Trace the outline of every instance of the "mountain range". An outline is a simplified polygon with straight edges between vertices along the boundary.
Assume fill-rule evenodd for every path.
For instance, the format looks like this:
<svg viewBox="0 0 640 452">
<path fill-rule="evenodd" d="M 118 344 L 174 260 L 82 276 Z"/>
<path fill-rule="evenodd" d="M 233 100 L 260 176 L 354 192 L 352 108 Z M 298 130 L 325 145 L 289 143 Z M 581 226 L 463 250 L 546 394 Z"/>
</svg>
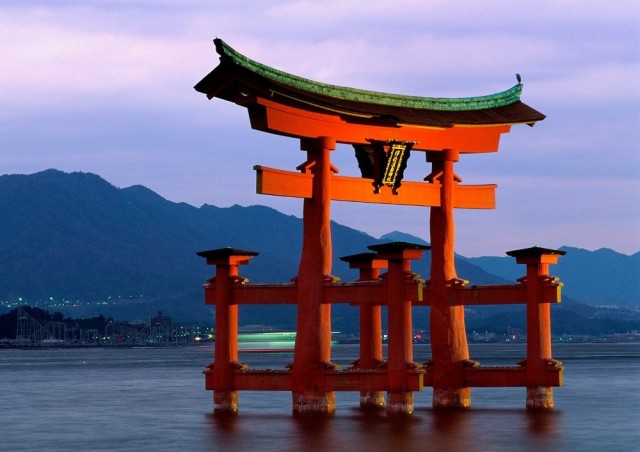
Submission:
<svg viewBox="0 0 640 452">
<path fill-rule="evenodd" d="M 241 268 L 241 274 L 254 282 L 288 282 L 297 272 L 302 236 L 302 219 L 262 206 L 234 206 L 222 208 L 206 204 L 200 207 L 169 201 L 147 188 L 139 185 L 119 189 L 96 174 L 49 170 L 29 175 L 0 175 L 0 257 L 3 261 L 0 276 L 0 309 L 7 310 L 19 302 L 52 308 L 75 316 L 103 314 L 125 319 L 162 310 L 178 318 L 189 320 L 211 319 L 211 308 L 203 304 L 202 283 L 214 273 L 195 252 L 228 246 L 260 252 L 259 256 Z M 563 281 L 564 308 L 587 318 L 609 316 L 627 318 L 640 304 L 640 252 L 630 256 L 607 249 L 591 251 L 563 246 L 567 253 L 550 271 Z M 363 232 L 332 222 L 332 237 L 334 252 L 333 273 L 345 281 L 356 279 L 358 275 L 338 257 L 366 251 L 368 245 L 395 240 L 425 243 L 422 239 L 395 231 L 376 239 Z M 524 268 L 509 257 L 456 257 L 458 275 L 476 285 L 512 282 L 524 275 Z M 247 308 L 240 314 L 245 323 L 264 321 L 265 315 L 274 323 L 284 325 L 296 321 L 292 306 Z M 348 326 L 357 323 L 356 311 L 348 306 L 339 306 L 333 310 L 334 322 Z M 411 269 L 428 277 L 429 253 Z M 485 311 L 490 315 L 498 315 L 496 309 Z"/>
</svg>

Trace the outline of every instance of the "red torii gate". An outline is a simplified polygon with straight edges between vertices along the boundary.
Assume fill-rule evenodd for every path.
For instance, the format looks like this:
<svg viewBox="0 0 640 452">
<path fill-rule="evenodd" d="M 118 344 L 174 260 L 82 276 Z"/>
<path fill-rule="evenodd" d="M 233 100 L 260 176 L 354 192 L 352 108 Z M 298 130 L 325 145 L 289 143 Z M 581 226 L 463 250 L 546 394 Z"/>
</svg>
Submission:
<svg viewBox="0 0 640 452">
<path fill-rule="evenodd" d="M 210 98 L 219 97 L 246 107 L 254 129 L 298 138 L 308 159 L 293 172 L 257 166 L 257 193 L 303 198 L 303 245 L 297 281 L 283 285 L 242 285 L 237 268 L 258 253 L 228 248 L 198 253 L 217 268 L 215 278 L 206 286 L 206 303 L 216 304 L 216 333 L 215 362 L 207 373 L 207 389 L 214 389 L 215 411 L 237 411 L 237 390 L 291 390 L 295 412 L 334 412 L 336 390 L 360 390 L 362 405 L 382 405 L 381 391 L 387 391 L 387 412 L 412 413 L 414 392 L 426 384 L 434 387 L 433 407 L 470 407 L 470 386 L 527 386 L 527 407 L 553 407 L 551 387 L 560 385 L 562 369 L 551 357 L 548 303 L 560 301 L 560 284 L 547 275 L 548 265 L 564 253 L 539 247 L 511 252 L 519 262 L 527 264 L 527 276 L 518 285 L 467 287 L 457 276 L 454 263 L 454 208 L 495 208 L 495 185 L 462 185 L 453 168 L 461 153 L 497 152 L 500 135 L 509 131 L 512 124 L 532 124 L 545 117 L 519 100 L 522 84 L 490 96 L 459 99 L 423 98 L 386 94 L 322 84 L 288 74 L 250 60 L 216 38 L 220 64 L 195 87 Z M 412 205 L 431 208 L 430 228 L 432 261 L 428 284 L 414 278 L 409 264 L 428 248 L 401 242 L 371 247 L 376 253 L 370 260 L 359 255 L 343 258 L 361 271 L 359 283 L 337 284 L 331 274 L 332 249 L 330 225 L 331 200 Z M 284 371 L 249 371 L 237 362 L 237 308 L 238 304 L 292 303 L 297 305 L 297 332 L 292 369 Z M 526 362 L 515 368 L 479 368 L 469 357 L 464 320 L 464 304 L 528 303 L 528 352 Z M 361 342 L 372 345 L 370 352 L 362 349 L 359 365 L 348 371 L 337 371 L 331 361 L 331 303 L 346 302 L 361 305 Z M 431 305 L 432 358 L 425 369 L 413 362 L 411 305 Z M 351 143 L 363 159 L 363 178 L 337 176 L 338 170 L 331 164 L 330 153 L 338 143 Z M 424 152 L 432 167 L 424 182 L 401 182 L 409 150 Z M 388 306 L 389 349 L 386 363 L 376 337 L 380 330 L 379 307 L 383 305 Z M 388 265 L 387 277 L 378 281 L 378 269 Z"/>
</svg>

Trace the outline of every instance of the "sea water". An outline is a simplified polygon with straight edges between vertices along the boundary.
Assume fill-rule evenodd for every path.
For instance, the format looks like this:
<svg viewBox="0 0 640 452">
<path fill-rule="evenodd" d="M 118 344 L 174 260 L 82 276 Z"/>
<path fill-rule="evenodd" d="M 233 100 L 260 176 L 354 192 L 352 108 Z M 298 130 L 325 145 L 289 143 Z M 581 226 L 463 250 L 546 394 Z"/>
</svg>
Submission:
<svg viewBox="0 0 640 452">
<path fill-rule="evenodd" d="M 554 389 L 556 408 L 553 412 L 533 413 L 525 410 L 525 388 L 472 388 L 472 409 L 461 412 L 442 412 L 431 408 L 431 389 L 415 393 L 415 413 L 412 417 L 388 418 L 383 411 L 363 411 L 358 408 L 358 392 L 336 393 L 336 414 L 330 417 L 292 416 L 290 392 L 240 392 L 240 414 L 222 417 L 212 415 L 212 392 L 205 391 L 202 371 L 213 358 L 213 347 L 148 348 L 0 349 L 0 451 L 53 450 L 57 451 L 130 450 L 249 451 L 423 451 L 427 450 L 466 451 L 627 451 L 640 450 L 640 343 L 630 344 L 554 344 L 554 357 L 562 361 L 566 367 L 564 387 Z M 523 344 L 471 344 L 471 356 L 485 365 L 513 365 L 526 354 Z M 253 368 L 281 369 L 293 359 L 291 353 L 246 353 L 240 357 Z M 333 348 L 332 360 L 344 366 L 357 357 L 358 345 L 338 345 Z M 416 361 L 421 362 L 429 358 L 429 345 L 415 345 Z"/>
</svg>

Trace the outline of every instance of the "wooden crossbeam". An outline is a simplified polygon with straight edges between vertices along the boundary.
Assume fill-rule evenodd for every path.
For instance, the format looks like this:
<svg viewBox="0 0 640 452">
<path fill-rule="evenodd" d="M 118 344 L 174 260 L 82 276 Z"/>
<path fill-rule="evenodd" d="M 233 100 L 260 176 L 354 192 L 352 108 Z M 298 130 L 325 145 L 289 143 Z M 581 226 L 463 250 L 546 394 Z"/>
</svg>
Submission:
<svg viewBox="0 0 640 452">
<path fill-rule="evenodd" d="M 527 371 L 526 367 L 514 367 L 484 367 L 466 368 L 464 372 L 465 385 L 471 387 L 522 387 L 527 386 L 532 382 L 528 381 L 531 377 L 527 375 Z M 537 386 L 558 387 L 562 386 L 563 380 L 563 367 L 549 367 L 534 379 Z"/>
<path fill-rule="evenodd" d="M 407 181 L 402 183 L 398 195 L 393 195 L 390 188 L 386 187 L 380 190 L 378 194 L 373 193 L 372 179 L 331 175 L 331 199 L 337 201 L 434 207 L 440 206 L 440 195 L 441 185 L 437 183 L 415 182 Z M 260 194 L 302 198 L 311 198 L 313 175 L 309 173 L 300 173 L 261 166 L 255 166 L 257 177 L 256 192 Z M 464 185 L 456 184 L 454 207 L 461 208 L 495 209 L 495 184 L 477 185 Z"/>
<path fill-rule="evenodd" d="M 233 292 L 233 303 L 238 305 L 259 304 L 297 304 L 298 290 L 297 285 L 293 284 L 259 284 L 257 285 L 244 285 L 236 288 Z"/>
<path fill-rule="evenodd" d="M 481 305 L 514 304 L 522 304 L 526 303 L 526 285 L 522 284 L 516 284 L 513 285 L 464 286 L 455 288 L 453 292 L 455 295 L 455 304 L 460 305 Z M 561 299 L 561 290 L 562 284 L 558 283 L 552 283 L 542 287 L 539 303 L 560 303 Z"/>
<path fill-rule="evenodd" d="M 450 288 L 450 301 L 452 305 L 483 305 L 526 304 L 526 284 L 512 284 L 510 285 L 461 286 Z M 325 285 L 324 299 L 326 303 L 332 304 L 343 303 L 356 304 L 387 305 L 387 291 L 385 281 L 372 281 L 370 282 L 336 283 L 329 283 Z M 297 284 L 266 284 L 244 285 L 238 284 L 234 287 L 232 304 L 241 305 L 274 304 L 296 304 L 298 295 Z M 405 299 L 416 306 L 430 306 L 430 290 L 423 280 L 408 280 L 405 285 Z M 561 303 L 561 283 L 552 282 L 542 286 L 540 303 Z M 215 284 L 207 289 L 205 300 L 207 304 L 215 304 Z"/>
<path fill-rule="evenodd" d="M 369 140 L 385 141 L 391 138 L 398 140 L 417 142 L 412 149 L 429 151 L 447 149 L 455 149 L 462 153 L 474 153 L 497 152 L 501 135 L 510 131 L 510 125 L 497 125 L 471 126 L 457 125 L 453 127 L 441 128 L 407 124 L 382 125 L 359 124 L 345 121 L 339 114 L 325 114 L 282 104 L 269 99 L 258 97 L 256 101 L 257 105 L 252 105 L 248 107 L 252 128 L 270 133 L 303 138 L 315 138 L 321 136 L 332 136 L 336 142 L 352 144 L 369 144 Z"/>
<path fill-rule="evenodd" d="M 387 369 L 377 370 L 350 370 L 327 370 L 323 376 L 323 390 L 330 391 L 385 391 L 389 389 Z M 285 370 L 234 370 L 233 375 L 234 390 L 279 391 L 290 391 L 292 387 L 292 376 L 291 371 Z M 424 386 L 424 371 L 420 369 L 406 369 L 406 391 L 422 391 Z M 205 389 L 210 390 L 216 390 L 212 372 L 208 369 L 205 373 Z"/>
</svg>

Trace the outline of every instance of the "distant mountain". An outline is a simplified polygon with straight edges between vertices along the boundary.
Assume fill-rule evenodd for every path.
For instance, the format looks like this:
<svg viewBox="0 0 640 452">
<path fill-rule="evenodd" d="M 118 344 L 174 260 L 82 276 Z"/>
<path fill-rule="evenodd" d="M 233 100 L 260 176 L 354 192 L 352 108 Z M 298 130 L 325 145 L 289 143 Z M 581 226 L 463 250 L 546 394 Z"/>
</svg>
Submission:
<svg viewBox="0 0 640 452">
<path fill-rule="evenodd" d="M 135 306 L 152 302 L 188 316 L 204 310 L 201 285 L 215 270 L 195 255 L 197 251 L 228 246 L 258 251 L 260 255 L 240 271 L 253 282 L 286 282 L 296 275 L 301 245 L 301 220 L 262 206 L 220 208 L 208 205 L 197 208 L 184 203 L 173 203 L 142 186 L 118 189 L 95 174 L 79 173 L 67 174 L 53 169 L 31 175 L 0 175 L 0 255 L 4 268 L 0 275 L 0 301 L 22 298 L 29 301 L 70 300 L 118 302 L 120 310 L 136 311 Z M 355 278 L 355 273 L 338 257 L 363 251 L 378 240 L 359 231 L 333 223 L 334 273 L 344 278 Z"/>
<path fill-rule="evenodd" d="M 469 280 L 471 284 L 505 284 L 513 282 L 518 278 L 507 278 L 496 273 L 489 272 L 480 265 L 476 265 L 463 256 L 456 254 L 456 270 L 460 278 Z M 430 245 L 428 242 L 418 237 L 405 233 L 397 231 L 393 231 L 380 237 L 381 241 L 401 241 L 426 245 Z M 425 253 L 422 266 L 425 270 L 424 275 L 428 275 L 431 259 L 430 253 Z"/>
<path fill-rule="evenodd" d="M 30 175 L 0 175 L 0 257 L 2 264 L 0 275 L 0 307 L 18 299 L 41 306 L 51 305 L 71 316 L 104 314 L 118 319 L 148 317 L 160 309 L 179 319 L 211 319 L 212 309 L 204 305 L 202 283 L 214 273 L 195 252 L 228 246 L 260 252 L 259 256 L 239 271 L 253 282 L 286 282 L 297 273 L 302 237 L 302 219 L 262 206 L 220 208 L 209 205 L 198 207 L 168 201 L 144 186 L 117 188 L 95 174 L 49 170 Z M 565 294 L 592 304 L 638 305 L 638 255 L 627 256 L 608 250 L 592 252 L 567 248 L 568 253 L 552 271 L 566 283 Z M 427 242 L 400 232 L 394 232 L 377 239 L 357 230 L 332 222 L 332 237 L 334 249 L 333 273 L 346 281 L 356 279 L 357 273 L 339 260 L 340 256 L 366 251 L 368 245 L 389 241 Z M 458 275 L 474 284 L 488 284 L 512 282 L 523 273 L 510 258 L 468 258 L 457 256 Z M 295 308 L 291 306 L 241 308 L 242 324 L 259 323 L 266 318 L 274 325 L 292 326 L 295 319 Z M 332 315 L 337 328 L 347 329 L 357 325 L 357 311 L 351 306 L 337 306 Z M 430 253 L 425 253 L 424 259 L 413 266 L 413 270 L 428 278 Z M 592 308 L 576 304 L 584 315 L 593 315 Z"/>
<path fill-rule="evenodd" d="M 635 307 L 640 306 L 640 253 L 629 256 L 604 248 L 594 251 L 590 251 L 578 248 L 562 247 L 561 251 L 566 251 L 566 255 L 560 258 L 557 265 L 550 266 L 550 274 L 559 277 L 564 284 L 563 295 L 590 305 L 611 305 L 623 307 Z M 481 267 L 489 272 L 510 280 L 523 276 L 523 268 L 515 263 L 515 258 L 506 257 L 489 257 L 465 258 L 466 261 Z"/>
</svg>

